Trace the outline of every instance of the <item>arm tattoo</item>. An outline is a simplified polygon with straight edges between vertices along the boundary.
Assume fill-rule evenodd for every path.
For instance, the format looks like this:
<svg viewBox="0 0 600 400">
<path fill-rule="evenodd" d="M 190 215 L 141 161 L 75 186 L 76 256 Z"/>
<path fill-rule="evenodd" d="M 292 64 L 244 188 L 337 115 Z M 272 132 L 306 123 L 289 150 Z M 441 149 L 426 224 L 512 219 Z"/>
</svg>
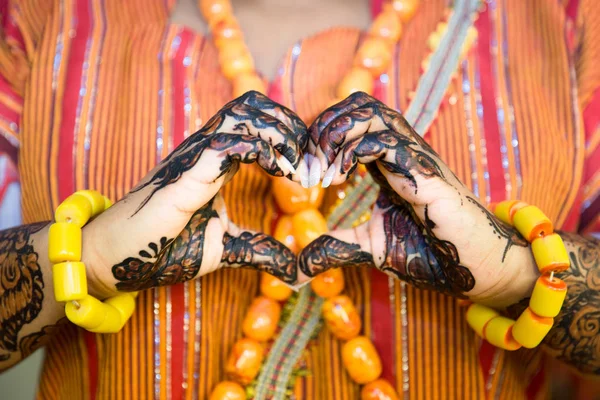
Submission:
<svg viewBox="0 0 600 400">
<path fill-rule="evenodd" d="M 0 232 L 0 349 L 13 352 L 17 350 L 17 339 L 20 331 L 24 325 L 33 321 L 41 311 L 44 294 L 43 290 L 44 284 L 42 271 L 38 261 L 38 254 L 35 250 L 30 235 L 42 229 L 48 224 L 45 222 L 17 227 Z"/>
<path fill-rule="evenodd" d="M 544 342 L 552 355 L 558 359 L 571 364 L 583 373 L 600 374 L 600 240 L 560 232 L 562 237 L 568 247 L 571 260 L 571 269 L 557 275 L 567 283 L 568 291 L 562 311 L 555 319 L 555 325 Z"/>
<path fill-rule="evenodd" d="M 65 324 L 69 320 L 65 317 L 61 319 L 55 324 L 44 326 L 40 331 L 32 333 L 28 335 L 23 337 L 19 342 L 19 349 L 21 353 L 21 356 L 23 359 L 27 357 L 39 348 L 46 345 L 52 337 L 60 330 L 61 326 Z"/>
</svg>

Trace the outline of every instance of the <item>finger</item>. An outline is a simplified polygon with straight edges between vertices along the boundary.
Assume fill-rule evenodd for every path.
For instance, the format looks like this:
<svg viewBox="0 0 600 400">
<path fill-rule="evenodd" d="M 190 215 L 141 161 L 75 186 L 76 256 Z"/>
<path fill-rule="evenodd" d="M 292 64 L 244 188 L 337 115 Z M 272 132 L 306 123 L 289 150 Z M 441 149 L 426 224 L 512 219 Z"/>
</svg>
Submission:
<svg viewBox="0 0 600 400">
<path fill-rule="evenodd" d="M 237 102 L 222 110 L 221 114 L 222 118 L 219 124 L 204 131 L 204 135 L 212 135 L 222 133 L 245 135 L 253 136 L 264 140 L 268 143 L 283 156 L 286 160 L 293 170 L 298 166 L 300 149 L 296 134 L 291 130 L 280 120 L 260 110 L 243 103 Z"/>
<path fill-rule="evenodd" d="M 256 91 L 252 91 L 242 95 L 243 102 L 256 109 L 262 110 L 265 113 L 270 115 L 279 120 L 283 123 L 296 135 L 299 148 L 303 150 L 305 148 L 308 138 L 307 128 L 304 122 L 293 111 L 286 107 L 273 101 L 266 96 Z"/>
<path fill-rule="evenodd" d="M 318 146 L 321 133 L 331 122 L 341 115 L 360 107 L 364 104 L 377 101 L 377 100 L 363 92 L 357 92 L 352 94 L 342 101 L 330 107 L 321 113 L 310 126 L 308 131 L 310 139 L 309 144 L 309 151 L 313 154 Z"/>
<path fill-rule="evenodd" d="M 371 267 L 375 265 L 372 253 L 372 247 L 370 243 L 368 224 L 364 224 L 354 229 L 333 231 L 326 235 L 321 236 L 304 248 L 299 257 L 298 262 L 298 266 L 302 274 L 309 278 L 313 277 L 320 273 L 324 272 L 331 268 L 348 267 L 361 267 L 366 266 Z M 299 282 L 306 278 L 300 277 Z"/>
</svg>

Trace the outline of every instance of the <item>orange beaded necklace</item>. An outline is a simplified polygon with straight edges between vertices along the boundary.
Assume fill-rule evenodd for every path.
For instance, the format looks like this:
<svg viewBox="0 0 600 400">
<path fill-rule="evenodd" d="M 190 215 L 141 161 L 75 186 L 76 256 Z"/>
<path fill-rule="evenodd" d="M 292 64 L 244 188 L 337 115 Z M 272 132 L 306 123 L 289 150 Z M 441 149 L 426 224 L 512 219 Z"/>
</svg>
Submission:
<svg viewBox="0 0 600 400">
<path fill-rule="evenodd" d="M 350 298 L 341 294 L 345 287 L 342 270 L 330 270 L 311 281 L 311 287 L 316 294 L 326 299 L 322 309 L 323 317 L 331 333 L 339 339 L 345 341 L 342 351 L 342 359 L 348 373 L 355 382 L 366 385 L 361 392 L 362 400 L 375 399 L 394 400 L 398 398 L 392 385 L 380 377 L 382 370 L 381 360 L 373 344 L 367 337 L 359 336 L 362 326 L 362 321 Z M 264 357 L 263 345 L 275 336 L 282 311 L 280 302 L 285 301 L 292 295 L 292 290 L 276 278 L 264 273 L 261 276 L 260 295 L 251 303 L 241 327 L 245 336 L 234 344 L 225 367 L 227 376 L 232 380 L 219 383 L 212 391 L 210 400 L 240 400 L 253 396 L 241 386 L 250 384 L 259 373 Z M 340 100 L 357 91 L 373 94 L 373 80 L 387 70 L 391 61 L 393 46 L 401 36 L 403 27 L 414 15 L 418 7 L 419 0 L 394 0 L 386 3 L 368 31 L 368 35 L 357 51 L 352 68 L 341 80 L 336 91 L 336 97 Z M 266 83 L 256 72 L 253 59 L 246 45 L 229 0 L 200 0 L 201 10 L 207 22 L 218 52 L 219 62 L 224 76 L 232 82 L 233 96 L 237 97 L 251 90 L 266 93 Z M 319 210 L 323 200 L 323 189 L 319 187 L 306 189 L 291 181 L 281 180 L 273 188 L 274 198 L 285 215 L 280 218 L 274 233 L 275 238 L 284 243 L 293 251 L 297 251 L 328 231 L 326 220 Z"/>
</svg>

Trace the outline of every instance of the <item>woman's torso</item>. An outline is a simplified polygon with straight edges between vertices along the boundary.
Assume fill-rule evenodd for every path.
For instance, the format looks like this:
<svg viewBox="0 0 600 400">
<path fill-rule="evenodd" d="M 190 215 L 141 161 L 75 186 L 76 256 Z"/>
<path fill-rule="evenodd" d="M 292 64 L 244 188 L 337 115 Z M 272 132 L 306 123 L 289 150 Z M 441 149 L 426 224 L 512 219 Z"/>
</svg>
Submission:
<svg viewBox="0 0 600 400">
<path fill-rule="evenodd" d="M 20 166 L 25 222 L 48 219 L 60 201 L 77 189 L 94 188 L 118 200 L 155 164 L 232 98 L 230 84 L 220 73 L 215 49 L 209 41 L 182 27 L 168 24 L 168 10 L 164 2 L 66 2 L 44 11 L 49 16 L 43 32 L 31 32 L 39 41 L 26 91 L 21 135 Z M 551 218 L 572 229 L 578 219 L 569 212 L 576 208 L 584 161 L 583 137 L 564 9 L 558 2 L 490 1 L 476 24 L 480 38 L 461 65 L 427 139 L 459 177 L 487 202 L 517 197 L 541 206 Z M 216 383 L 224 378 L 223 365 L 233 342 L 241 336 L 241 321 L 247 306 L 257 292 L 258 275 L 254 271 L 224 270 L 188 283 L 141 293 L 136 312 L 121 334 L 97 336 L 70 327 L 49 346 L 40 388 L 42 398 L 86 398 L 93 393 L 98 398 L 205 398 Z M 400 394 L 412 398 L 478 398 L 487 392 L 510 399 L 521 398 L 532 380 L 539 379 L 535 353 L 521 353 L 520 358 L 484 346 L 464 324 L 463 311 L 454 300 L 438 294 L 411 288 L 373 271 L 347 271 L 347 291 L 358 306 L 365 322 L 364 333 L 373 339 L 385 362 L 385 376 L 395 384 Z M 269 95 L 296 111 L 308 123 L 334 99 L 336 85 L 350 66 L 362 33 L 352 28 L 335 28 L 298 42 L 285 57 Z M 421 73 L 421 62 L 429 52 L 426 39 L 444 17 L 446 1 L 434 0 L 424 3 L 396 47 L 391 68 L 377 83 L 377 96 L 395 109 L 406 110 Z M 343 372 L 338 343 L 323 329 L 315 343 L 309 347 L 306 360 L 313 375 L 304 380 L 299 395 L 312 399 L 357 399 L 359 390 Z M 270 231 L 275 213 L 269 179 L 255 168 L 244 168 L 223 191 L 233 220 L 243 226 Z"/>
</svg>

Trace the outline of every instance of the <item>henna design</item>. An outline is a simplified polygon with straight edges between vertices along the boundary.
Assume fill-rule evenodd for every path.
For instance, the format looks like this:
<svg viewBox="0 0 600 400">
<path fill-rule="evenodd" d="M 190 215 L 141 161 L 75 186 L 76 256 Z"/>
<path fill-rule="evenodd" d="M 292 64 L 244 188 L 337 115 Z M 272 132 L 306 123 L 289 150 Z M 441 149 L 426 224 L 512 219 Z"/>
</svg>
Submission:
<svg viewBox="0 0 600 400">
<path fill-rule="evenodd" d="M 295 255 L 283 245 L 270 236 L 260 233 L 242 232 L 241 236 L 235 237 L 226 232 L 223 238 L 224 251 L 221 259 L 221 263 L 229 267 L 253 267 L 258 265 L 261 270 L 270 274 L 282 280 L 287 283 L 295 283 L 297 276 Z"/>
<path fill-rule="evenodd" d="M 33 321 L 40 313 L 44 297 L 44 284 L 42 271 L 38 261 L 38 256 L 31 241 L 30 235 L 39 231 L 46 226 L 48 222 L 44 222 L 13 228 L 0 232 L 0 350 L 16 351 L 18 334 L 24 325 Z"/>
<path fill-rule="evenodd" d="M 323 235 L 308 245 L 302 253 L 299 259 L 299 268 L 307 276 L 312 277 L 325 271 L 331 268 L 348 267 L 371 267 L 375 266 L 371 253 L 360 250 L 360 245 L 348 243 L 327 235 Z"/>
<path fill-rule="evenodd" d="M 218 218 L 217 214 L 213 209 L 213 200 L 195 213 L 177 238 L 169 240 L 164 236 L 160 241 L 160 246 L 150 242 L 148 246 L 152 253 L 145 250 L 139 251 L 139 257 L 130 257 L 112 267 L 113 276 L 119 281 L 116 285 L 117 289 L 123 291 L 137 291 L 159 286 L 170 285 L 189 280 L 195 277 L 199 271 L 202 262 L 206 228 L 210 218 Z"/>
<path fill-rule="evenodd" d="M 24 359 L 41 347 L 45 346 L 56 333 L 60 330 L 61 326 L 65 324 L 69 320 L 65 317 L 61 319 L 55 324 L 44 326 L 40 331 L 32 333 L 20 339 L 19 344 L 19 349 L 21 353 L 21 357 Z"/>
<path fill-rule="evenodd" d="M 487 209 L 476 200 L 468 195 L 467 200 L 478 207 L 486 216 L 489 222 L 489 226 L 492 227 L 494 233 L 497 237 L 499 239 L 503 238 L 507 240 L 507 244 L 503 253 L 502 262 L 504 262 L 506 256 L 511 247 L 514 245 L 522 247 L 528 247 L 529 243 L 521 236 L 517 230 L 501 221 L 497 218 Z"/>
<path fill-rule="evenodd" d="M 157 191 L 179 180 L 183 174 L 195 166 L 205 151 L 210 149 L 219 152 L 223 159 L 214 180 L 218 179 L 238 166 L 240 162 L 248 164 L 256 161 L 261 167 L 273 176 L 283 176 L 283 172 L 276 163 L 275 149 L 295 166 L 299 163 L 300 149 L 304 148 L 307 140 L 306 126 L 292 111 L 274 102 L 258 92 L 249 92 L 241 97 L 230 102 L 199 131 L 189 137 L 183 142 L 167 157 L 163 160 L 152 178 L 134 188 L 131 192 L 137 192 L 152 184 L 152 190 L 139 206 L 134 215 L 150 200 Z M 262 137 L 261 131 L 273 130 L 281 141 L 272 146 L 273 137 Z M 226 122 L 232 120 L 238 122 L 232 127 L 233 132 L 223 132 L 223 127 Z M 251 128 L 258 133 L 258 137 L 254 136 L 249 138 Z M 271 116 L 267 112 L 275 114 L 278 118 Z"/>
<path fill-rule="evenodd" d="M 568 289 L 565 301 L 560 314 L 556 317 L 554 326 L 544 341 L 550 353 L 556 358 L 572 365 L 583 373 L 600 374 L 600 240 L 589 237 L 583 237 L 567 233 L 559 232 L 568 248 L 571 264 L 570 269 L 556 275 L 567 283 Z"/>
</svg>

